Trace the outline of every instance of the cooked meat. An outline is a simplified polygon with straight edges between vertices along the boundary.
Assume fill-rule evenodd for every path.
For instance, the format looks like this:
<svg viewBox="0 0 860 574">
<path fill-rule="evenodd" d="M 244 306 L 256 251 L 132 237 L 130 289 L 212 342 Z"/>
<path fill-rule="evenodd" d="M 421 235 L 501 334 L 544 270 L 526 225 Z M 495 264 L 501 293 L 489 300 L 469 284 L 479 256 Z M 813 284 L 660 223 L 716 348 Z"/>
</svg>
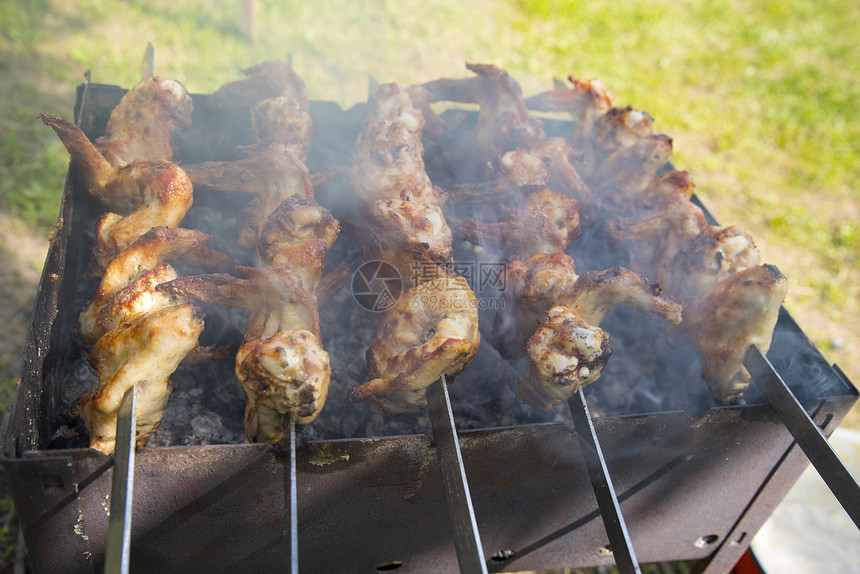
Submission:
<svg viewBox="0 0 860 574">
<path fill-rule="evenodd" d="M 635 145 L 642 139 L 652 135 L 653 118 L 646 112 L 634 109 L 631 105 L 624 108 L 613 108 L 595 120 L 592 132 L 595 146 L 597 150 L 598 159 L 601 163 L 608 156 L 622 149 Z"/>
<path fill-rule="evenodd" d="M 525 208 L 518 210 L 503 208 L 505 220 L 494 222 L 485 222 L 472 219 L 448 218 L 449 223 L 456 237 L 492 249 L 500 249 L 503 253 L 526 259 L 540 253 L 549 253 L 563 251 L 572 239 L 578 237 L 580 232 L 578 206 L 577 202 L 547 188 L 543 188 L 530 194 L 526 199 Z"/>
<path fill-rule="evenodd" d="M 618 149 L 606 157 L 588 181 L 599 197 L 602 207 L 611 214 L 617 214 L 623 211 L 628 204 L 635 201 L 636 195 L 648 186 L 653 180 L 658 170 L 665 165 L 672 153 L 672 139 L 664 135 L 653 135 L 636 140 L 632 145 Z"/>
<path fill-rule="evenodd" d="M 398 301 L 384 312 L 367 356 L 370 381 L 351 390 L 350 399 L 354 401 L 371 401 L 371 407 L 374 411 L 392 415 L 415 411 L 426 407 L 426 388 L 443 375 L 453 377 L 471 364 L 480 344 L 480 333 L 478 329 L 478 301 L 463 277 L 451 275 L 423 283 L 400 293 Z"/>
<path fill-rule="evenodd" d="M 661 267 L 659 278 L 671 291 L 684 301 L 691 301 L 720 282 L 742 271 L 760 265 L 761 257 L 752 237 L 743 227 L 737 226 L 722 227 L 718 226 L 709 226 L 688 242 L 683 251 L 672 265 L 665 261 Z"/>
<path fill-rule="evenodd" d="M 213 274 L 180 278 L 158 286 L 159 290 L 200 301 L 250 310 L 243 338 L 244 343 L 236 357 L 236 374 L 247 394 L 244 434 L 252 442 L 276 442 L 283 437 L 283 417 L 292 415 L 301 424 L 311 423 L 320 412 L 327 396 L 330 377 L 329 357 L 322 346 L 316 297 L 304 287 L 298 274 L 289 269 L 266 267 L 242 267 L 238 270 L 246 275 L 245 279 L 223 274 Z"/>
<path fill-rule="evenodd" d="M 683 321 L 677 328 L 679 344 L 691 344 L 702 354 L 702 373 L 715 398 L 724 404 L 733 404 L 739 402 L 749 383 L 750 377 L 743 365 L 743 359 L 748 346 L 755 345 L 765 353 L 769 348 L 781 305 L 787 293 L 787 280 L 775 266 L 765 264 L 742 270 L 716 284 L 686 306 L 683 313 Z"/>
<path fill-rule="evenodd" d="M 535 255 L 527 260 L 514 258 L 506 263 L 506 276 L 505 307 L 497 312 L 494 322 L 493 333 L 493 344 L 503 357 L 510 358 L 520 357 L 523 353 L 525 342 L 538 326 L 543 315 L 550 309 L 561 294 L 573 285 L 577 279 L 574 260 L 562 251 Z"/>
<path fill-rule="evenodd" d="M 423 204 L 441 206 L 444 200 L 441 191 L 433 186 L 426 172 L 423 156 L 422 136 L 424 125 L 424 118 L 420 111 L 413 106 L 407 91 L 395 83 L 380 85 L 369 100 L 369 111 L 355 145 L 348 178 L 350 187 L 358 200 L 358 208 L 363 214 L 378 201 L 401 199 L 415 201 Z"/>
<path fill-rule="evenodd" d="M 269 217 L 262 229 L 257 245 L 256 256 L 256 265 L 292 269 L 301 279 L 304 287 L 313 293 L 319 285 L 327 251 L 331 248 L 338 236 L 340 228 L 338 223 L 329 211 L 310 199 L 291 197 L 283 201 Z"/>
<path fill-rule="evenodd" d="M 97 388 L 79 398 L 72 407 L 72 412 L 83 419 L 89 431 L 91 447 L 110 455 L 115 447 L 117 412 L 123 395 L 132 385 L 137 385 L 137 409 L 136 413 L 138 444 L 143 445 L 150 434 L 155 431 L 161 422 L 164 408 L 173 387 L 169 378 L 189 352 L 197 346 L 199 336 L 203 329 L 202 313 L 197 308 L 187 304 L 168 305 L 143 314 L 129 324 L 109 331 L 97 341 L 89 355 L 90 362 L 98 374 L 99 382 Z"/>
<path fill-rule="evenodd" d="M 594 142 L 596 122 L 614 106 L 614 98 L 599 80 L 581 80 L 569 75 L 568 79 L 571 85 L 566 89 L 557 89 L 529 98 L 526 102 L 530 108 L 545 111 L 569 112 L 574 118 L 573 128 L 566 138 L 579 155 L 571 160 L 581 177 L 588 178 L 593 174 L 599 163 Z"/>
<path fill-rule="evenodd" d="M 545 137 L 543 122 L 529 116 L 519 84 L 504 70 L 494 65 L 486 64 L 466 64 L 467 69 L 475 73 L 475 77 L 456 79 L 440 79 L 422 84 L 420 88 L 432 95 L 432 102 L 447 101 L 479 104 L 479 116 L 473 136 L 453 153 L 467 152 L 465 159 L 481 166 L 503 153 L 531 141 Z M 465 157 L 461 156 L 458 163 L 462 163 Z"/>
<path fill-rule="evenodd" d="M 579 277 L 572 287 L 563 293 L 541 321 L 540 326 L 525 346 L 530 364 L 526 374 L 516 390 L 517 397 L 539 410 L 544 411 L 564 400 L 584 386 L 597 380 L 610 356 L 609 335 L 598 327 L 611 307 L 621 304 L 656 318 L 664 318 L 676 324 L 680 322 L 682 309 L 680 301 L 664 295 L 659 286 L 630 270 L 616 267 L 602 272 L 589 272 Z"/>
<path fill-rule="evenodd" d="M 119 167 L 143 160 L 161 159 L 169 161 L 176 161 L 179 149 L 184 142 L 192 121 L 193 102 L 185 87 L 178 81 L 151 77 L 143 80 L 126 93 L 110 114 L 105 135 L 97 139 L 95 143 L 110 164 Z"/>
<path fill-rule="evenodd" d="M 283 96 L 279 96 L 264 100 L 251 108 L 251 125 L 255 140 L 259 144 L 265 144 L 273 142 L 284 144 L 294 151 L 302 161 L 306 161 L 309 151 L 313 128 L 309 112 L 301 107 L 300 103 Z"/>
<path fill-rule="evenodd" d="M 304 82 L 288 63 L 280 60 L 273 60 L 264 62 L 242 71 L 246 78 L 226 83 L 208 98 L 207 104 L 216 107 L 251 107 L 266 99 L 282 96 L 298 103 L 301 109 L 306 110 L 310 109 Z"/>
<path fill-rule="evenodd" d="M 231 271 L 237 266 L 232 258 L 207 248 L 212 237 L 196 230 L 174 229 L 159 226 L 148 231 L 110 262 L 103 275 L 96 293 L 79 317 L 78 330 L 86 342 L 93 343 L 106 332 L 120 323 L 163 305 L 165 294 L 155 292 L 155 286 L 176 278 L 176 272 L 165 262 L 177 260 L 188 261 L 202 268 L 217 271 Z"/>
<path fill-rule="evenodd" d="M 243 337 L 245 343 L 258 339 L 268 338 L 281 331 L 307 330 L 319 337 L 320 331 L 316 297 L 304 288 L 300 278 L 291 270 L 266 267 L 239 267 L 238 271 L 245 274 L 246 279 L 220 273 L 181 277 L 175 280 L 158 286 L 158 290 L 195 300 L 230 307 L 249 310 L 250 312 Z"/>
<path fill-rule="evenodd" d="M 113 258 L 154 226 L 178 227 L 193 202 L 193 191 L 191 182 L 183 169 L 173 163 L 159 159 L 140 161 L 118 168 L 113 167 L 99 152 L 78 127 L 63 118 L 41 113 L 40 118 L 56 131 L 72 157 L 72 162 L 80 172 L 84 184 L 90 195 L 111 210 L 98 221 L 96 230 L 97 244 L 94 254 L 94 271 L 102 271 Z"/>
<path fill-rule="evenodd" d="M 236 358 L 236 375 L 247 394 L 244 429 L 246 435 L 251 441 L 275 443 L 284 437 L 284 415 L 292 415 L 299 424 L 308 424 L 318 416 L 326 401 L 331 373 L 328 353 L 323 348 L 317 335 L 305 330 L 280 331 L 269 338 L 252 340 L 241 347 Z"/>
<path fill-rule="evenodd" d="M 404 199 L 378 200 L 371 208 L 369 238 L 364 247 L 364 261 L 382 260 L 392 264 L 399 272 L 404 284 L 412 286 L 445 274 L 444 268 L 451 264 L 453 255 L 453 236 L 440 207 L 434 204 L 427 204 Z"/>
</svg>

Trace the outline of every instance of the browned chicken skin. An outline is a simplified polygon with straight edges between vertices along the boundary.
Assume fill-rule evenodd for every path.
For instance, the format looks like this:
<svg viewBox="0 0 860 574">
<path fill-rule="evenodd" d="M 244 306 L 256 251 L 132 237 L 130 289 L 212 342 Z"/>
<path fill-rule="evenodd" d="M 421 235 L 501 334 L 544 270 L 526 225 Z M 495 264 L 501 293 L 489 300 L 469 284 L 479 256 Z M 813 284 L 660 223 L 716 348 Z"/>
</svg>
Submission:
<svg viewBox="0 0 860 574">
<path fill-rule="evenodd" d="M 610 355 L 609 335 L 598 327 L 611 307 L 621 304 L 656 318 L 664 318 L 676 324 L 680 322 L 682 308 L 679 301 L 664 295 L 658 285 L 627 269 L 617 267 L 599 273 L 590 271 L 578 278 L 574 285 L 563 293 L 542 319 L 539 328 L 527 343 L 526 350 L 530 360 L 528 371 L 516 390 L 517 397 L 542 411 L 568 398 L 584 386 L 598 379 Z"/>
<path fill-rule="evenodd" d="M 414 411 L 426 406 L 425 388 L 444 375 L 454 376 L 470 364 L 480 343 L 478 327 L 478 302 L 464 278 L 448 274 L 453 255 L 452 235 L 442 211 L 443 196 L 432 184 L 425 170 L 422 140 L 424 121 L 422 113 L 413 105 L 408 92 L 395 83 L 378 86 L 371 98 L 369 112 L 356 142 L 349 178 L 361 211 L 369 214 L 369 228 L 365 235 L 363 258 L 366 262 L 383 261 L 396 267 L 406 288 L 399 293 L 397 301 L 383 313 L 367 355 L 369 382 L 352 389 L 349 397 L 354 401 L 370 401 L 372 410 L 392 415 Z"/>
<path fill-rule="evenodd" d="M 179 81 L 151 77 L 143 80 L 126 93 L 110 114 L 105 135 L 97 139 L 95 144 L 110 164 L 119 167 L 143 160 L 160 159 L 176 162 L 179 150 L 191 125 L 193 106 L 191 97 Z"/>
<path fill-rule="evenodd" d="M 514 258 L 506 263 L 506 278 L 505 307 L 496 314 L 493 327 L 493 344 L 504 358 L 515 358 L 523 355 L 525 342 L 538 326 L 545 312 L 552 307 L 561 294 L 573 285 L 577 278 L 574 260 L 564 252 L 539 253 L 526 260 Z"/>
<path fill-rule="evenodd" d="M 239 159 L 229 162 L 210 162 L 189 167 L 189 173 L 196 186 L 206 190 L 255 194 L 238 215 L 239 246 L 253 250 L 256 267 L 239 267 L 244 279 L 222 274 L 181 278 L 160 286 L 159 290 L 192 299 L 249 310 L 242 346 L 237 353 L 235 372 L 247 395 L 243 433 L 252 442 L 276 442 L 283 437 L 288 416 L 303 425 L 314 421 L 325 404 L 331 372 L 328 355 L 322 346 L 316 290 L 319 286 L 327 252 L 332 247 L 341 229 L 337 220 L 314 200 L 313 181 L 305 162 L 312 132 L 304 83 L 286 62 L 267 62 L 246 71 L 247 79 L 224 85 L 208 102 L 215 106 L 247 105 L 251 107 L 252 128 L 257 144 L 238 149 Z"/>
<path fill-rule="evenodd" d="M 477 165 L 482 166 L 502 153 L 513 149 L 525 143 L 545 137 L 542 121 L 529 117 L 519 84 L 504 70 L 492 64 L 466 64 L 467 69 L 475 73 L 474 77 L 454 79 L 438 79 L 413 88 L 432 95 L 423 100 L 475 103 L 481 106 L 473 141 L 463 142 Z M 421 110 L 425 113 L 431 113 L 426 104 Z"/>
<path fill-rule="evenodd" d="M 528 195 L 523 209 L 519 210 L 503 208 L 505 219 L 497 222 L 486 222 L 469 219 L 448 218 L 449 224 L 458 239 L 493 248 L 499 248 L 503 253 L 525 259 L 537 254 L 564 251 L 572 239 L 578 238 L 580 231 L 578 205 L 576 201 L 547 188 L 542 188 Z"/>
<path fill-rule="evenodd" d="M 432 184 L 425 170 L 422 139 L 424 120 L 422 113 L 412 105 L 408 92 L 396 83 L 380 85 L 369 101 L 369 111 L 356 142 L 348 178 L 350 187 L 357 198 L 360 206 L 370 207 L 380 200 L 403 199 L 429 205 L 441 206 L 445 197 Z"/>
<path fill-rule="evenodd" d="M 415 411 L 426 407 L 426 388 L 444 375 L 452 376 L 458 374 L 472 362 L 480 344 L 480 333 L 478 329 L 478 302 L 465 280 L 457 275 L 429 281 L 401 292 L 398 301 L 384 312 L 367 355 L 370 381 L 351 390 L 350 397 L 352 401 L 370 401 L 372 410 L 391 415 Z"/>
<path fill-rule="evenodd" d="M 220 271 L 229 271 L 237 267 L 232 258 L 207 248 L 212 237 L 195 230 L 173 229 L 160 226 L 150 230 L 111 261 L 102 277 L 96 293 L 79 317 L 78 330 L 86 342 L 93 343 L 108 331 L 129 317 L 137 316 L 162 305 L 154 286 L 176 278 L 176 272 L 165 262 L 180 259 L 188 261 L 204 268 Z"/>
<path fill-rule="evenodd" d="M 161 159 L 142 160 L 117 168 L 108 162 L 77 126 L 61 117 L 42 113 L 39 117 L 57 133 L 71 155 L 73 163 L 80 171 L 84 184 L 90 195 L 111 210 L 98 221 L 96 230 L 97 244 L 94 254 L 94 266 L 96 271 L 102 271 L 112 259 L 154 226 L 178 227 L 193 202 L 193 188 L 190 180 L 182 168 L 175 164 Z"/>
<path fill-rule="evenodd" d="M 99 383 L 96 388 L 78 399 L 72 406 L 72 413 L 83 418 L 90 433 L 90 447 L 111 455 L 115 446 L 117 412 L 123 394 L 135 384 L 137 391 L 137 429 L 138 443 L 143 444 L 148 436 L 159 427 L 172 386 L 169 378 L 183 359 L 198 345 L 198 338 L 203 329 L 203 319 L 200 310 L 190 304 L 172 304 L 168 303 L 141 315 L 126 325 L 109 331 L 97 341 L 89 355 L 90 363 L 98 373 Z"/>
<path fill-rule="evenodd" d="M 238 268 L 248 277 L 244 279 L 222 274 L 183 277 L 159 286 L 159 290 L 196 300 L 250 310 L 243 338 L 244 342 L 237 355 L 235 372 L 247 395 L 244 431 L 249 440 L 257 442 L 276 442 L 284 437 L 284 415 L 294 416 L 300 424 L 309 424 L 319 415 L 327 396 L 330 374 L 329 356 L 322 346 L 316 296 L 305 289 L 299 276 L 288 269 L 261 268 Z"/>
<path fill-rule="evenodd" d="M 242 71 L 246 78 L 226 83 L 210 96 L 207 103 L 212 106 L 219 107 L 251 107 L 266 99 L 283 96 L 298 103 L 302 109 L 308 110 L 309 103 L 304 82 L 288 63 L 281 60 L 272 60 L 263 62 Z"/>
<path fill-rule="evenodd" d="M 778 317 L 779 311 L 787 292 L 787 280 L 775 266 L 764 264 L 743 270 L 716 284 L 704 292 L 684 309 L 684 320 L 677 329 L 676 335 L 682 340 L 691 340 L 693 345 L 702 355 L 702 373 L 714 396 L 725 405 L 739 402 L 750 381 L 750 375 L 743 366 L 744 355 L 749 345 L 755 345 L 763 352 L 767 352 Z"/>
</svg>

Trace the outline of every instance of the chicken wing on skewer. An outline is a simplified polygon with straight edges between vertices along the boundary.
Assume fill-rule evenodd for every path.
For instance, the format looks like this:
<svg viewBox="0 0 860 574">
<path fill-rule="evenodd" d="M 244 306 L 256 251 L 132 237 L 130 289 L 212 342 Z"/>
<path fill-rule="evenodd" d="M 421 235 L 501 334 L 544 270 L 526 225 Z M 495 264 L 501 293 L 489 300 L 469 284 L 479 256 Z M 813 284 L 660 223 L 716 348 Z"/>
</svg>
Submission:
<svg viewBox="0 0 860 574">
<path fill-rule="evenodd" d="M 421 89 L 421 93 L 431 95 L 418 101 L 447 101 L 478 104 L 480 109 L 474 135 L 457 153 L 468 150 L 476 165 L 481 167 L 497 156 L 524 143 L 545 137 L 543 122 L 529 116 L 519 84 L 504 70 L 495 65 L 485 64 L 466 64 L 467 69 L 475 73 L 474 77 L 454 79 L 442 78 L 409 89 Z M 423 113 L 433 115 L 426 103 L 422 108 Z M 462 155 L 457 163 L 462 163 Z"/>
<path fill-rule="evenodd" d="M 369 100 L 369 111 L 356 142 L 348 178 L 350 186 L 358 202 L 357 210 L 366 214 L 366 208 L 378 201 L 403 198 L 425 204 L 441 206 L 444 200 L 441 191 L 433 186 L 425 169 L 422 139 L 424 119 L 420 111 L 413 106 L 407 91 L 395 83 L 380 85 Z"/>
<path fill-rule="evenodd" d="M 207 104 L 216 107 L 251 107 L 266 99 L 282 96 L 297 102 L 303 110 L 309 110 L 309 103 L 304 82 L 286 61 L 278 60 L 272 60 L 263 62 L 242 71 L 246 78 L 226 83 L 210 96 Z"/>
<path fill-rule="evenodd" d="M 79 317 L 78 330 L 86 342 L 93 343 L 108 331 L 130 317 L 140 315 L 160 306 L 159 298 L 164 297 L 153 290 L 154 286 L 176 278 L 175 272 L 166 262 L 181 259 L 208 270 L 226 272 L 232 271 L 237 265 L 233 258 L 207 248 L 212 237 L 199 231 L 179 228 L 173 229 L 159 226 L 152 229 L 137 240 L 110 262 L 103 275 L 96 293 Z"/>
<path fill-rule="evenodd" d="M 112 453 L 115 446 L 117 413 L 122 396 L 132 385 L 137 385 L 137 425 L 138 443 L 143 444 L 148 436 L 159 426 L 172 386 L 169 378 L 183 359 L 198 345 L 198 338 L 203 329 L 202 312 L 190 304 L 167 305 L 139 316 L 129 324 L 109 331 L 97 341 L 89 355 L 90 363 L 98 373 L 99 383 L 97 388 L 76 400 L 72 407 L 72 413 L 83 418 L 90 433 L 90 446 L 106 454 Z"/>
<path fill-rule="evenodd" d="M 764 264 L 743 270 L 718 283 L 684 308 L 683 321 L 675 330 L 681 344 L 691 344 L 702 354 L 702 373 L 715 398 L 724 404 L 734 404 L 740 401 L 750 381 L 750 375 L 743 366 L 744 355 L 749 346 L 755 344 L 763 353 L 768 351 L 781 306 L 787 293 L 787 280 L 775 266 Z"/>
<path fill-rule="evenodd" d="M 614 98 L 599 80 L 584 80 L 569 76 L 570 88 L 552 90 L 527 99 L 526 104 L 531 109 L 546 111 L 569 112 L 574 118 L 573 131 L 567 137 L 572 147 L 580 155 L 572 160 L 581 177 L 589 178 L 599 164 L 596 147 L 593 142 L 596 123 L 605 114 L 615 106 Z"/>
<path fill-rule="evenodd" d="M 248 277 L 244 279 L 221 274 L 185 277 L 160 285 L 158 289 L 190 299 L 250 310 L 241 348 L 236 357 L 236 375 L 247 394 L 244 431 L 250 441 L 276 442 L 283 437 L 283 415 L 289 413 L 303 424 L 312 423 L 324 405 L 330 379 L 329 357 L 321 343 L 319 316 L 316 297 L 304 287 L 299 276 L 288 269 L 260 268 L 238 268 Z"/>
<path fill-rule="evenodd" d="M 577 278 L 574 261 L 570 256 L 562 252 L 540 253 L 526 260 L 514 258 L 507 262 L 505 271 L 506 277 L 505 306 L 496 313 L 493 328 L 493 344 L 504 358 L 514 358 L 522 355 L 526 341 L 538 326 L 542 317 L 562 294 L 575 283 Z"/>
<path fill-rule="evenodd" d="M 515 210 L 503 208 L 504 220 L 496 222 L 486 222 L 469 219 L 447 218 L 456 238 L 490 248 L 497 248 L 506 254 L 527 259 L 539 253 L 562 252 L 572 240 L 580 235 L 578 202 L 548 188 L 542 188 L 528 195 L 523 209 Z"/>
<path fill-rule="evenodd" d="M 527 343 L 526 349 L 530 362 L 526 374 L 516 390 L 517 397 L 542 411 L 568 398 L 582 387 L 597 380 L 610 356 L 609 335 L 598 327 L 611 307 L 622 304 L 653 317 L 666 319 L 676 324 L 680 322 L 682 309 L 680 301 L 664 295 L 658 285 L 627 269 L 617 267 L 601 272 L 589 272 L 579 277 L 572 287 L 563 293 L 541 321 L 540 326 Z"/>
<path fill-rule="evenodd" d="M 79 128 L 64 118 L 43 113 L 38 116 L 57 133 L 71 155 L 73 163 L 80 171 L 83 182 L 90 195 L 111 210 L 98 221 L 96 230 L 97 244 L 94 254 L 94 267 L 96 271 L 102 271 L 114 257 L 155 226 L 178 227 L 193 202 L 193 190 L 191 182 L 184 170 L 174 163 L 159 159 L 140 161 L 117 168 L 107 161 Z"/>
<path fill-rule="evenodd" d="M 480 343 L 480 333 L 478 329 L 478 302 L 465 280 L 457 275 L 426 282 L 400 293 L 398 301 L 384 313 L 367 355 L 369 382 L 352 389 L 350 399 L 354 401 L 370 401 L 373 411 L 393 415 L 415 411 L 426 407 L 426 388 L 443 375 L 453 377 L 472 363 Z"/>
<path fill-rule="evenodd" d="M 126 93 L 111 113 L 106 128 L 105 135 L 96 140 L 95 144 L 110 164 L 119 167 L 143 160 L 160 159 L 176 162 L 179 149 L 184 142 L 192 120 L 193 102 L 185 87 L 178 81 L 151 77 L 143 80 Z"/>
<path fill-rule="evenodd" d="M 589 180 L 589 185 L 595 189 L 603 208 L 611 214 L 619 214 L 631 203 L 636 201 L 636 196 L 652 182 L 660 168 L 664 166 L 673 152 L 672 139 L 664 135 L 652 135 L 639 139 L 631 145 L 619 149 L 608 155 L 601 163 Z"/>
<path fill-rule="evenodd" d="M 263 227 L 256 248 L 256 262 L 258 266 L 270 266 L 276 268 L 289 268 L 299 275 L 304 287 L 314 293 L 320 282 L 327 252 L 333 245 L 338 236 L 340 229 L 338 221 L 324 208 L 311 199 L 291 197 L 283 201 L 280 205 L 270 216 Z"/>
</svg>

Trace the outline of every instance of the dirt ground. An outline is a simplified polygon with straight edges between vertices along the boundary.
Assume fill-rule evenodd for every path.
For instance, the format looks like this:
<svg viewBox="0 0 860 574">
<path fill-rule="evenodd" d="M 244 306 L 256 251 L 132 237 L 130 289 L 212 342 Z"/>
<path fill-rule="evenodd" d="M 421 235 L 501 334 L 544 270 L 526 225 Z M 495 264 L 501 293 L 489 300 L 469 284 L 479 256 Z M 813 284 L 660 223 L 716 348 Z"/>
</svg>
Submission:
<svg viewBox="0 0 860 574">
<path fill-rule="evenodd" d="M 0 393 L 0 401 L 4 405 L 10 406 L 15 387 L 8 383 L 19 378 L 22 353 L 25 343 L 42 268 L 48 248 L 48 237 L 35 233 L 21 222 L 14 219 L 5 213 L 0 212 L 0 251 L 3 263 L 0 267 L 0 299 L 3 303 L 0 310 L 0 380 L 3 384 Z"/>
</svg>

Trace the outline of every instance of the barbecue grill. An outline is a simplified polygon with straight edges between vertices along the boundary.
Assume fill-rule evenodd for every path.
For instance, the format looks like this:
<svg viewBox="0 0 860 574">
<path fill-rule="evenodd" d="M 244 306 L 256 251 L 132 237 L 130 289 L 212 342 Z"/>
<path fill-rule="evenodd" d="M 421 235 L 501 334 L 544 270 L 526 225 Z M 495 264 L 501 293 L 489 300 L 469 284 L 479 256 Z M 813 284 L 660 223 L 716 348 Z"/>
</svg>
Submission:
<svg viewBox="0 0 860 574">
<path fill-rule="evenodd" d="M 505 381 L 516 369 L 484 346 L 474 364 L 450 388 L 450 402 L 458 432 L 462 468 L 451 470 L 452 459 L 438 456 L 430 422 L 420 416 L 360 430 L 351 436 L 325 422 L 345 415 L 334 398 L 316 423 L 299 429 L 295 463 L 299 546 L 302 569 L 309 572 L 457 572 L 462 564 L 459 504 L 470 504 L 485 569 L 494 572 L 609 565 L 625 560 L 625 546 L 635 548 L 634 562 L 696 561 L 699 572 L 728 572 L 809 461 L 783 422 L 784 418 L 754 386 L 741 406 L 720 406 L 699 400 L 706 392 L 696 368 L 694 354 L 677 351 L 678 366 L 659 375 L 655 388 L 673 389 L 678 396 L 618 409 L 606 395 L 629 384 L 636 371 L 607 369 L 601 381 L 572 400 L 572 410 L 556 409 L 542 417 L 505 403 Z M 98 572 L 105 566 L 113 459 L 75 442 L 63 385 L 81 373 L 82 351 L 73 330 L 83 300 L 90 295 L 85 278 L 97 212 L 71 167 L 66 183 L 58 226 L 52 238 L 25 353 L 20 390 L 6 425 L 3 464 L 34 567 L 40 573 Z M 136 451 L 130 561 L 134 572 L 267 572 L 283 570 L 290 553 L 284 537 L 284 510 L 289 504 L 289 448 L 216 439 L 193 444 L 159 444 Z M 783 308 L 767 358 L 825 436 L 831 434 L 857 399 L 857 390 L 837 367 L 829 365 Z M 330 102 L 312 102 L 314 137 L 308 163 L 312 171 L 346 162 L 366 111 L 362 104 L 345 110 Z M 195 95 L 194 131 L 186 145 L 184 161 L 228 158 L 236 145 L 250 142 L 247 109 L 208 118 L 204 95 Z M 110 112 L 126 90 L 88 82 L 77 87 L 76 120 L 91 139 L 103 133 Z M 475 414 L 468 389 L 484 392 L 491 384 L 503 394 L 490 402 L 500 411 Z M 468 501 L 452 497 L 442 478 L 466 470 Z M 225 199 L 199 195 L 194 201 L 200 223 Z M 578 269 L 597 268 L 612 248 L 576 257 Z M 623 345 L 630 318 L 620 314 L 608 329 Z M 465 129 L 476 114 L 453 110 Z M 210 379 L 228 379 L 231 368 L 212 369 Z M 600 491 L 601 463 L 612 480 Z M 562 121 L 547 120 L 548 132 L 565 128 Z M 611 524 L 615 504 L 624 514 L 620 524 Z M 363 364 L 363 355 L 342 359 Z M 632 330 L 630 347 L 642 331 Z M 597 417 L 586 417 L 590 404 Z"/>
</svg>

